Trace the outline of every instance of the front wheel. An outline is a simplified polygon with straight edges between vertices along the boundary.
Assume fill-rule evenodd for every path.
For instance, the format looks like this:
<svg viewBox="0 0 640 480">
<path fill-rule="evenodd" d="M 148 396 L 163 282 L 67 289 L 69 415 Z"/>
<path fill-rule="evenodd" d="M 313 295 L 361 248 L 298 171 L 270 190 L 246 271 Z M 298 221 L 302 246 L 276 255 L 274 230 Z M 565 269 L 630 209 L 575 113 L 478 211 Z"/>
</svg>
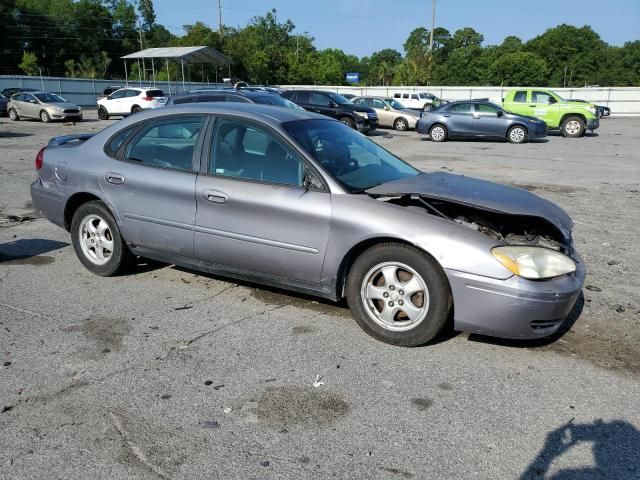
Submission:
<svg viewBox="0 0 640 480">
<path fill-rule="evenodd" d="M 109 118 L 109 114 L 106 108 L 102 106 L 101 105 L 98 109 L 98 118 L 101 120 L 108 120 Z"/>
<path fill-rule="evenodd" d="M 52 120 L 51 119 L 48 113 L 44 110 L 40 112 L 40 118 L 43 123 L 48 123 Z"/>
<path fill-rule="evenodd" d="M 123 272 L 128 266 L 133 258 L 120 233 L 117 225 L 112 215 L 103 203 L 98 201 L 93 201 L 81 205 L 74 214 L 71 226 L 72 243 L 76 254 L 83 265 L 94 274 L 101 276 L 112 276 Z"/>
<path fill-rule="evenodd" d="M 397 243 L 384 243 L 372 247 L 359 256 L 354 263 L 347 278 L 346 295 L 349 306 L 357 322 L 364 331 L 378 340 L 395 345 L 409 347 L 422 345 L 435 338 L 445 325 L 448 319 L 452 304 L 452 298 L 448 282 L 440 266 L 430 257 L 414 247 Z"/>
<path fill-rule="evenodd" d="M 16 110 L 12 108 L 10 108 L 8 113 L 11 120 L 14 121 L 19 121 L 20 118 Z"/>
<path fill-rule="evenodd" d="M 340 121 L 341 122 L 346 125 L 353 129 L 357 128 L 356 127 L 356 125 L 353 119 L 349 117 L 343 117 L 339 119 Z"/>
<path fill-rule="evenodd" d="M 585 122 L 582 118 L 574 116 L 565 119 L 562 124 L 562 136 L 570 138 L 575 138 L 580 137 L 584 135 L 586 129 Z"/>
<path fill-rule="evenodd" d="M 405 118 L 401 117 L 395 120 L 394 125 L 394 129 L 398 131 L 404 131 L 408 130 L 409 126 L 408 127 L 408 122 Z"/>
<path fill-rule="evenodd" d="M 442 142 L 446 140 L 448 135 L 448 131 L 444 125 L 438 125 L 440 124 L 432 126 L 429 132 L 432 141 L 437 142 Z"/>
<path fill-rule="evenodd" d="M 508 132 L 508 139 L 510 143 L 519 144 L 526 142 L 528 136 L 527 131 L 524 127 L 520 126 L 513 126 Z"/>
</svg>

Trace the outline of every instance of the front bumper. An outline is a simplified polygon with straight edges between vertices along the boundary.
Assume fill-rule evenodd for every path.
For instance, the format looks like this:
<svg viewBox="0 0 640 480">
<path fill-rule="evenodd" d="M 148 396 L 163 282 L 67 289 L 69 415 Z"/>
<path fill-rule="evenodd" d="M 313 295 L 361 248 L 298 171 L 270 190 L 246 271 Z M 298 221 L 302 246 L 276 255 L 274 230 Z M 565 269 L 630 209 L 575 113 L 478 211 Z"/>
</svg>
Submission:
<svg viewBox="0 0 640 480">
<path fill-rule="evenodd" d="M 49 110 L 51 111 L 47 111 L 52 119 L 60 120 L 69 119 L 82 119 L 82 111 L 72 112 L 62 112 L 53 110 Z"/>
<path fill-rule="evenodd" d="M 529 127 L 528 132 L 529 139 L 530 138 L 543 138 L 547 136 L 547 128 L 546 124 L 542 125 L 540 124 L 536 124 L 534 125 Z"/>
<path fill-rule="evenodd" d="M 496 279 L 450 270 L 445 271 L 450 283 L 454 301 L 454 329 L 484 335 L 514 339 L 533 339 L 546 337 L 554 334 L 561 326 L 574 306 L 581 292 L 586 273 L 585 265 L 578 256 L 573 256 L 577 264 L 576 272 L 549 280 L 533 281 L 514 276 L 504 280 Z"/>
<path fill-rule="evenodd" d="M 595 118 L 597 119 L 587 119 L 586 128 L 587 130 L 591 130 L 591 131 L 595 130 L 599 128 L 599 119 Z"/>
<path fill-rule="evenodd" d="M 378 125 L 378 121 L 377 117 L 370 117 L 365 119 L 361 117 L 356 119 L 356 127 L 359 132 L 364 133 L 375 131 Z"/>
</svg>

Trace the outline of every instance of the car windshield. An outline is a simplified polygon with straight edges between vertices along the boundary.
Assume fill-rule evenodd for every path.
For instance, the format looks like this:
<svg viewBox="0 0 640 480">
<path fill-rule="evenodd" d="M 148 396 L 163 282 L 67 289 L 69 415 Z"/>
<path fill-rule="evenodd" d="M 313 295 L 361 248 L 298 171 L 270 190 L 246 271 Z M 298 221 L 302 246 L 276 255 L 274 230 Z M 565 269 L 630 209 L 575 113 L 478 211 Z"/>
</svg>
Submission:
<svg viewBox="0 0 640 480">
<path fill-rule="evenodd" d="M 351 104 L 352 102 L 343 96 L 339 94 L 335 93 L 331 93 L 330 95 L 329 93 L 330 98 L 338 105 Z"/>
<path fill-rule="evenodd" d="M 59 96 L 54 94 L 48 93 L 37 93 L 39 94 L 34 94 L 39 101 L 43 103 L 62 103 L 66 102 L 66 100 Z"/>
<path fill-rule="evenodd" d="M 406 107 L 401 103 L 393 99 L 386 99 L 386 101 L 392 108 L 397 110 L 406 109 Z"/>
<path fill-rule="evenodd" d="M 254 97 L 256 103 L 278 106 L 294 109 L 300 110 L 304 110 L 303 108 L 292 102 L 279 96 L 274 94 L 265 95 Z"/>
<path fill-rule="evenodd" d="M 298 144 L 314 158 L 351 193 L 360 193 L 369 188 L 391 181 L 410 176 L 417 176 L 420 172 L 361 134 L 341 123 L 331 120 L 308 120 L 294 121 L 283 124 L 284 129 L 291 135 Z"/>
</svg>

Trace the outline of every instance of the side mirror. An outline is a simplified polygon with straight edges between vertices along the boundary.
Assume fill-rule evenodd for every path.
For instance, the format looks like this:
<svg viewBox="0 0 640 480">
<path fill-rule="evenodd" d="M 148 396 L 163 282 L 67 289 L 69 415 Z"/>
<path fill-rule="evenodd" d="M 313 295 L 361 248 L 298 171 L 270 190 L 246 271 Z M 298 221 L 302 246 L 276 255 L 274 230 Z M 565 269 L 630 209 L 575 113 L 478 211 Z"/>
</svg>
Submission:
<svg viewBox="0 0 640 480">
<path fill-rule="evenodd" d="M 387 105 L 385 105 L 384 108 L 384 110 L 389 111 L 391 108 Z"/>
<path fill-rule="evenodd" d="M 552 104 L 557 103 L 556 99 L 552 97 L 549 97 L 548 104 Z"/>
<path fill-rule="evenodd" d="M 303 176 L 303 180 L 302 185 L 306 192 L 311 189 L 320 190 L 324 190 L 324 187 L 309 170 L 305 168 Z"/>
<path fill-rule="evenodd" d="M 332 100 L 331 100 L 328 102 L 328 106 L 331 108 L 333 108 L 337 107 L 337 104 Z"/>
<path fill-rule="evenodd" d="M 496 113 L 497 118 L 498 117 L 502 117 L 504 116 L 504 112 L 502 110 L 498 110 Z"/>
</svg>

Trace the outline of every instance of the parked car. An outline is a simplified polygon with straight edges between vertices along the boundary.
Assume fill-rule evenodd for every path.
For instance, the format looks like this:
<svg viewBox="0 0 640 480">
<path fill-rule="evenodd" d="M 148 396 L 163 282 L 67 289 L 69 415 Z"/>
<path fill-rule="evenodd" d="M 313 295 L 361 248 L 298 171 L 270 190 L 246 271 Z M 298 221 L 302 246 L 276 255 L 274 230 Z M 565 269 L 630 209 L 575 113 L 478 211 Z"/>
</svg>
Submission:
<svg viewBox="0 0 640 480">
<path fill-rule="evenodd" d="M 16 87 L 12 87 L 10 88 L 6 88 L 2 90 L 2 94 L 6 97 L 10 99 L 15 93 L 28 92 L 32 92 L 39 91 L 38 89 L 30 88 Z"/>
<path fill-rule="evenodd" d="M 356 105 L 341 95 L 330 91 L 308 90 L 291 90 L 281 93 L 282 97 L 295 103 L 302 107 L 306 110 L 322 114 L 336 119 L 350 127 L 364 133 L 368 133 L 374 131 L 378 125 L 378 117 L 375 111 L 371 108 L 359 105 Z"/>
<path fill-rule="evenodd" d="M 119 86 L 109 86 L 104 89 L 102 93 L 102 94 L 97 97 L 97 100 L 107 97 L 116 91 L 123 88 L 121 85 Z"/>
<path fill-rule="evenodd" d="M 403 104 L 406 108 L 427 111 L 437 107 L 443 103 L 437 96 L 427 92 L 405 91 L 396 91 L 392 93 L 393 98 Z"/>
<path fill-rule="evenodd" d="M 102 120 L 106 120 L 111 116 L 126 116 L 138 113 L 144 110 L 162 107 L 166 104 L 167 99 L 162 89 L 127 87 L 116 91 L 105 97 L 98 100 L 98 117 Z"/>
<path fill-rule="evenodd" d="M 125 272 L 134 255 L 336 300 L 345 298 L 361 328 L 374 337 L 395 345 L 412 346 L 428 343 L 453 317 L 453 328 L 508 338 L 538 338 L 556 333 L 579 297 L 586 270 L 573 244 L 571 219 L 560 207 L 523 189 L 442 172 L 427 173 L 417 170 L 374 142 L 337 121 L 309 112 L 263 105 L 231 102 L 183 105 L 149 111 L 119 121 L 98 133 L 54 138 L 36 156 L 37 177 L 30 187 L 34 207 L 48 219 L 69 231 L 74 249 L 82 265 L 97 275 L 108 276 Z"/>
<path fill-rule="evenodd" d="M 298 105 L 284 98 L 277 94 L 262 89 L 244 88 L 238 89 L 205 89 L 197 90 L 186 93 L 175 95 L 169 98 L 166 105 L 176 105 L 190 103 L 215 102 L 233 102 L 256 103 L 279 106 L 288 108 L 301 109 Z"/>
<path fill-rule="evenodd" d="M 503 107 L 513 113 L 522 115 L 533 116 L 545 121 L 549 129 L 559 129 L 564 137 L 582 137 L 587 129 L 592 131 L 600 127 L 595 105 L 564 99 L 552 91 L 543 89 L 524 88 L 512 90 L 506 93 L 503 102 Z"/>
<path fill-rule="evenodd" d="M 479 137 L 505 139 L 512 143 L 523 143 L 532 138 L 544 138 L 548 132 L 545 122 L 534 117 L 513 114 L 497 105 L 488 101 L 459 101 L 446 104 L 433 111 L 423 113 L 416 127 L 418 133 L 430 135 L 432 141 L 441 142 L 450 138 Z"/>
<path fill-rule="evenodd" d="M 74 104 L 55 94 L 41 91 L 29 92 L 17 93 L 12 96 L 8 105 L 8 113 L 11 120 L 17 121 L 23 118 L 32 118 L 39 119 L 43 122 L 47 123 L 53 120 L 69 120 L 82 121 L 82 108 Z"/>
<path fill-rule="evenodd" d="M 7 105 L 8 107 L 9 100 L 7 97 L 0 93 L 0 116 L 5 116 L 8 114 L 8 110 Z"/>
<path fill-rule="evenodd" d="M 605 116 L 610 116 L 611 112 L 610 108 L 606 106 L 600 105 L 596 105 L 594 104 L 598 118 L 601 118 Z M 579 99 L 571 99 L 572 102 L 586 103 L 588 104 L 592 103 L 585 100 Z"/>
<path fill-rule="evenodd" d="M 353 104 L 366 106 L 374 109 L 377 113 L 379 126 L 388 127 L 401 131 L 410 129 L 414 129 L 419 118 L 417 111 L 407 108 L 399 102 L 391 98 L 377 97 L 372 97 L 356 97 L 352 100 Z"/>
</svg>

